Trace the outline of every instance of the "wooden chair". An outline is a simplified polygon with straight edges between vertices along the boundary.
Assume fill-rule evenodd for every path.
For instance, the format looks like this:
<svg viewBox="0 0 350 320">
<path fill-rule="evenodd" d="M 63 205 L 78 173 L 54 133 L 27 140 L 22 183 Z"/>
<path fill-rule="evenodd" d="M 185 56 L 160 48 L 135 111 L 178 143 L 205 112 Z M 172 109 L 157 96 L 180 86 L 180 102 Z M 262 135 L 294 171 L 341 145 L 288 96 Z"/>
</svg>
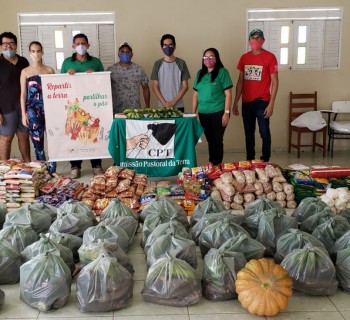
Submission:
<svg viewBox="0 0 350 320">
<path fill-rule="evenodd" d="M 297 149 L 297 157 L 300 158 L 300 151 L 302 147 L 312 147 L 312 151 L 314 152 L 316 146 L 323 149 L 323 157 L 325 157 L 327 148 L 326 146 L 327 132 L 327 128 L 326 126 L 321 129 L 313 131 L 306 127 L 298 127 L 291 125 L 292 121 L 304 113 L 310 111 L 317 111 L 317 90 L 313 93 L 308 93 L 298 94 L 290 92 L 289 107 L 289 141 L 288 152 L 290 153 L 292 147 Z M 312 134 L 312 143 L 310 144 L 302 143 L 301 135 L 307 133 Z M 316 142 L 317 133 L 322 133 L 322 144 Z M 296 143 L 292 143 L 292 137 L 294 131 L 297 135 Z"/>
</svg>

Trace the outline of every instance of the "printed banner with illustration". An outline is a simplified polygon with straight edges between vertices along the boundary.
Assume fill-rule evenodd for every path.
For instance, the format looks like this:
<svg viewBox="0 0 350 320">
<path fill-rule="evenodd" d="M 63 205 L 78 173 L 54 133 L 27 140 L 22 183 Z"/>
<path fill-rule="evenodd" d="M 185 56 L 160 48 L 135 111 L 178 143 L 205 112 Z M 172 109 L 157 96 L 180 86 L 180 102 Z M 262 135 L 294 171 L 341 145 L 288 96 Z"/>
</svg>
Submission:
<svg viewBox="0 0 350 320">
<path fill-rule="evenodd" d="M 175 176 L 181 171 L 183 167 L 193 167 L 197 165 L 195 147 L 203 131 L 203 129 L 195 116 L 190 118 L 183 118 L 156 120 L 148 119 L 138 120 L 124 119 L 120 118 L 114 119 L 110 132 L 109 151 L 116 165 L 136 170 L 139 173 L 143 173 L 154 177 Z"/>
<path fill-rule="evenodd" d="M 47 136 L 48 142 L 48 153 L 50 161 L 80 160 L 87 159 L 110 158 L 108 150 L 108 138 L 113 118 L 110 77 L 110 72 L 97 72 L 93 73 L 77 73 L 74 75 L 65 74 L 41 75 L 45 114 Z"/>
</svg>

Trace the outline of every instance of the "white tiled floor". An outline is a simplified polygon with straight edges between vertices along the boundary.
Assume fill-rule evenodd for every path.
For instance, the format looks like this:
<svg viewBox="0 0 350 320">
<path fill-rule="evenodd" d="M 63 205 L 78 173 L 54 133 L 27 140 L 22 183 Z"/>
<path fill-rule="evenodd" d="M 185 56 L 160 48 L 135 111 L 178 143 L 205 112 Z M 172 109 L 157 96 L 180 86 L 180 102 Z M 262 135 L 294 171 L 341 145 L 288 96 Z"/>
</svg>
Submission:
<svg viewBox="0 0 350 320">
<path fill-rule="evenodd" d="M 264 318 L 250 315 L 242 308 L 237 300 L 233 300 L 222 302 L 211 302 L 202 297 L 201 301 L 196 305 L 188 307 L 178 308 L 158 305 L 145 302 L 140 294 L 146 274 L 146 267 L 145 256 L 140 245 L 141 234 L 137 233 L 129 254 L 135 268 L 134 283 L 134 294 L 132 304 L 127 308 L 112 312 L 104 313 L 80 313 L 75 302 L 75 285 L 72 286 L 72 293 L 68 304 L 61 309 L 44 313 L 30 307 L 19 300 L 19 284 L 0 286 L 6 293 L 5 304 L 0 311 L 0 319 L 82 319 L 89 318 L 93 319 L 140 320 L 239 320 L 246 320 Z M 350 319 L 350 294 L 338 290 L 334 295 L 327 297 L 317 297 L 296 293 L 291 297 L 288 307 L 285 312 L 281 313 L 273 319 L 296 320 L 308 319 L 313 320 L 333 320 Z M 285 152 L 274 152 L 270 160 L 277 163 L 283 167 L 292 163 L 302 163 L 306 165 L 318 164 L 350 166 L 350 151 L 336 151 L 333 159 L 329 158 L 323 158 L 320 151 L 314 152 L 303 152 L 300 159 L 296 159 L 296 153 L 289 154 Z M 84 161 L 81 181 L 88 183 L 92 175 L 89 161 Z M 237 161 L 246 159 L 243 153 L 226 153 L 223 161 L 228 162 Z M 68 176 L 70 168 L 68 163 L 60 163 L 58 167 L 58 173 Z M 198 154 L 198 165 L 206 164 L 208 154 Z M 103 163 L 104 169 L 113 164 L 112 160 L 104 158 Z M 199 263 L 198 272 L 202 270 L 203 261 L 198 250 L 197 254 Z"/>
</svg>

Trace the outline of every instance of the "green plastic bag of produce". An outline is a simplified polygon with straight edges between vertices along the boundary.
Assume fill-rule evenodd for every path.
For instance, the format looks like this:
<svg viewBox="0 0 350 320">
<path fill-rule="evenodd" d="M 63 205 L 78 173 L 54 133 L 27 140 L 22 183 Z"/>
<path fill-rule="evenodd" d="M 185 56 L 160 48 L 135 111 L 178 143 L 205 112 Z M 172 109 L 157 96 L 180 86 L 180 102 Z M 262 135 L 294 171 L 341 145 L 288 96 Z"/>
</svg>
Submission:
<svg viewBox="0 0 350 320">
<path fill-rule="evenodd" d="M 172 218 L 178 221 L 183 224 L 186 230 L 188 230 L 189 226 L 189 224 L 187 220 L 187 216 L 186 216 L 180 211 L 176 212 L 168 211 L 157 211 L 159 212 L 150 213 L 147 215 L 143 223 L 142 233 L 141 246 L 144 247 L 148 238 L 157 226 L 163 223 L 169 222 Z M 160 204 L 167 202 L 156 202 Z"/>
<path fill-rule="evenodd" d="M 5 294 L 0 288 L 0 310 L 4 304 L 5 300 Z"/>
<path fill-rule="evenodd" d="M 146 255 L 148 251 L 148 250 L 159 237 L 166 234 L 172 234 L 188 239 L 192 239 L 190 235 L 187 231 L 182 223 L 178 221 L 174 218 L 173 218 L 169 221 L 161 224 L 156 227 L 151 233 L 147 239 L 147 240 L 144 246 L 144 251 Z"/>
<path fill-rule="evenodd" d="M 0 229 L 2 229 L 4 223 L 6 218 L 6 215 L 8 211 L 6 205 L 6 204 L 1 203 L 0 206 Z"/>
<path fill-rule="evenodd" d="M 288 271 L 289 275 L 293 280 L 293 288 L 296 290 L 306 294 L 315 295 L 331 295 L 336 292 L 338 285 L 335 268 L 326 250 L 320 247 L 316 247 L 308 245 L 301 249 L 295 249 L 286 256 L 280 264 Z"/>
<path fill-rule="evenodd" d="M 178 307 L 186 307 L 198 303 L 202 294 L 200 278 L 194 269 L 186 262 L 180 259 L 174 258 L 168 256 L 157 260 L 148 271 L 143 289 L 141 293 L 144 299 L 149 302 L 157 304 Z"/>
<path fill-rule="evenodd" d="M 21 258 L 23 263 L 24 263 L 37 256 L 44 253 L 48 252 L 48 251 L 57 253 L 67 265 L 73 274 L 75 267 L 75 263 L 74 263 L 72 250 L 65 246 L 61 244 L 57 243 L 50 239 L 50 235 L 48 236 L 42 233 L 39 240 L 28 246 L 21 252 Z"/>
<path fill-rule="evenodd" d="M 281 212 L 280 209 L 273 208 L 265 211 L 261 217 L 259 222 L 258 229 L 257 240 L 265 246 L 266 250 L 265 255 L 272 256 L 276 253 L 276 243 L 278 238 L 288 231 L 289 228 L 297 229 L 298 227 L 296 219 Z"/>
<path fill-rule="evenodd" d="M 196 248 L 196 244 L 193 240 L 187 239 L 175 234 L 170 233 L 159 236 L 157 240 L 152 244 L 147 252 L 147 265 L 148 267 L 152 266 L 155 261 L 160 258 L 164 257 L 168 255 L 175 258 L 181 259 L 189 263 L 193 268 L 197 268 Z"/>
<path fill-rule="evenodd" d="M 133 279 L 131 274 L 118 262 L 116 258 L 110 257 L 102 253 L 98 258 L 83 268 L 77 279 L 77 290 L 76 294 L 78 307 L 81 312 L 106 312 L 126 307 L 130 304 L 133 294 Z"/>
<path fill-rule="evenodd" d="M 123 203 L 123 202 L 116 198 L 111 201 L 108 205 L 102 212 L 100 216 L 100 221 L 102 221 L 108 218 L 114 218 L 126 216 L 126 217 L 130 216 L 134 218 L 137 221 L 139 221 L 139 216 L 130 208 Z"/>
<path fill-rule="evenodd" d="M 338 215 L 343 217 L 346 218 L 349 223 L 350 223 L 350 208 L 345 208 L 347 209 L 343 209 L 338 212 Z"/>
<path fill-rule="evenodd" d="M 350 230 L 350 226 L 346 218 L 336 215 L 325 222 L 317 226 L 312 233 L 313 236 L 322 242 L 325 246 L 328 252 L 330 252 L 334 245 L 337 239 L 339 239 L 345 233 Z"/>
<path fill-rule="evenodd" d="M 7 213 L 5 222 L 3 227 L 9 226 L 13 224 L 18 225 L 30 225 L 35 232 L 39 233 L 43 232 L 47 232 L 51 224 L 52 220 L 51 215 L 45 211 L 41 211 L 35 208 L 32 208 L 29 204 L 24 206 Z"/>
<path fill-rule="evenodd" d="M 121 265 L 125 268 L 133 275 L 135 271 L 132 264 L 130 259 L 121 247 L 117 243 L 104 240 L 98 240 L 97 242 L 86 244 L 82 244 L 78 251 L 80 259 L 80 265 L 85 266 L 96 259 L 97 259 L 101 252 L 110 257 L 116 258 Z"/>
<path fill-rule="evenodd" d="M 198 245 L 199 237 L 204 228 L 211 224 L 215 222 L 223 219 L 226 218 L 239 225 L 241 225 L 245 219 L 245 215 L 240 213 L 235 210 L 226 210 L 221 212 L 207 213 L 203 215 L 191 229 L 192 240 L 193 239 Z"/>
<path fill-rule="evenodd" d="M 21 259 L 19 254 L 6 239 L 0 238 L 0 285 L 7 284 L 13 284 L 19 282 Z"/>
<path fill-rule="evenodd" d="M 250 234 L 240 226 L 233 222 L 228 219 L 224 218 L 223 220 L 220 220 L 209 225 L 203 230 L 199 238 L 199 247 L 203 258 L 207 252 L 212 248 L 218 248 L 226 241 L 231 238 L 236 236 L 241 233 L 248 235 Z"/>
<path fill-rule="evenodd" d="M 275 262 L 280 264 L 287 254 L 291 253 L 295 249 L 299 249 L 303 248 L 308 244 L 314 246 L 325 248 L 323 243 L 308 233 L 294 228 L 290 228 L 287 233 L 283 234 L 280 238 L 277 239 L 276 250 L 274 257 Z"/>
<path fill-rule="evenodd" d="M 111 218 L 107 218 L 99 223 L 101 225 L 109 226 L 114 227 L 114 226 L 122 228 L 126 233 L 128 237 L 129 241 L 129 246 L 131 245 L 133 241 L 139 225 L 138 221 L 133 218 L 134 217 L 128 216 L 119 216 L 121 217 Z"/>
<path fill-rule="evenodd" d="M 40 202 L 36 202 L 32 204 L 30 204 L 29 209 L 32 210 L 38 210 L 42 212 L 43 211 L 49 214 L 50 214 L 52 223 L 56 218 L 57 216 L 57 208 L 51 205 L 44 203 Z"/>
<path fill-rule="evenodd" d="M 21 266 L 20 271 L 20 299 L 30 306 L 46 312 L 51 309 L 57 309 L 63 307 L 67 302 L 71 292 L 71 286 L 72 282 L 71 273 L 68 267 L 60 257 L 53 252 L 46 252 L 35 257 Z"/>
<path fill-rule="evenodd" d="M 346 292 L 350 292 L 350 247 L 346 248 L 338 251 L 337 255 L 336 264 L 335 263 L 336 269 L 336 275 L 339 282 L 339 286 Z"/>
<path fill-rule="evenodd" d="M 255 215 L 260 212 L 268 210 L 273 209 L 273 208 L 280 209 L 281 207 L 277 202 L 269 200 L 270 199 L 264 198 L 260 198 L 248 204 L 244 211 L 245 216 L 248 217 L 254 215 Z"/>
<path fill-rule="evenodd" d="M 263 244 L 256 240 L 252 238 L 247 234 L 240 233 L 233 237 L 230 238 L 221 245 L 219 249 L 222 251 L 237 252 L 243 253 L 247 261 L 254 259 L 259 259 L 263 257 L 266 249 Z"/>
<path fill-rule="evenodd" d="M 83 243 L 87 244 L 94 242 L 98 242 L 99 239 L 108 241 L 118 243 L 123 250 L 127 253 L 129 245 L 129 239 L 126 233 L 122 228 L 115 226 L 116 227 L 109 226 L 105 226 L 101 224 L 96 225 L 98 226 L 93 226 L 89 228 L 84 232 L 83 239 Z"/>
<path fill-rule="evenodd" d="M 197 204 L 192 214 L 192 225 L 195 225 L 205 214 L 216 213 L 220 212 L 225 211 L 225 208 L 222 202 L 214 199 L 210 196 L 207 199 Z"/>
<path fill-rule="evenodd" d="M 335 216 L 335 215 L 328 206 L 322 210 L 317 212 L 312 215 L 309 216 L 302 221 L 300 225 L 300 230 L 307 232 L 311 234 L 315 229 L 317 226 L 327 221 L 333 217 Z"/>
<path fill-rule="evenodd" d="M 278 212 L 285 215 L 286 214 L 285 209 L 278 205 L 273 208 L 266 209 L 261 211 L 257 210 L 253 213 L 250 215 L 245 217 L 245 219 L 242 224 L 242 227 L 250 234 L 252 238 L 256 239 L 258 235 L 259 225 L 260 219 L 265 215 L 270 213 L 268 212 Z"/>
<path fill-rule="evenodd" d="M 0 238 L 6 239 L 13 247 L 19 254 L 29 245 L 33 243 L 38 240 L 38 236 L 36 232 L 34 231 L 30 225 L 11 225 L 6 227 L 0 231 Z"/>
<path fill-rule="evenodd" d="M 313 215 L 324 210 L 324 209 L 328 207 L 320 198 L 311 197 L 307 197 L 302 200 L 298 206 L 294 211 L 292 214 L 297 220 L 301 224 L 304 220 Z"/>
<path fill-rule="evenodd" d="M 189 231 L 189 223 L 187 217 L 183 208 L 174 200 L 168 197 L 162 196 L 157 199 L 152 199 L 144 208 L 141 213 L 140 218 L 141 222 L 145 223 L 147 215 L 162 215 L 166 216 L 170 219 L 172 217 L 176 217 L 177 220 L 184 224 L 185 228 Z"/>
<path fill-rule="evenodd" d="M 52 232 L 66 233 L 73 234 L 78 236 L 82 236 L 85 230 L 93 225 L 93 222 L 89 216 L 72 213 L 65 212 L 61 210 L 58 210 L 57 218 L 51 225 L 49 229 L 50 234 Z"/>
<path fill-rule="evenodd" d="M 70 199 L 66 201 L 57 209 L 57 213 L 67 213 L 72 214 L 78 216 L 85 216 L 90 218 L 94 226 L 98 223 L 94 214 L 90 206 L 89 206 L 85 203 L 77 200 L 71 199 Z"/>
<path fill-rule="evenodd" d="M 56 232 L 51 232 L 46 234 L 46 236 L 50 236 L 50 239 L 55 242 L 63 245 L 67 247 L 72 250 L 73 254 L 73 258 L 75 263 L 79 262 L 79 257 L 78 250 L 82 244 L 83 242 L 82 238 L 78 236 L 72 234 Z"/>
<path fill-rule="evenodd" d="M 242 253 L 238 252 L 224 251 L 221 249 L 211 248 L 205 257 L 204 262 L 202 284 L 203 295 L 209 300 L 216 301 L 221 301 L 233 299 L 237 297 L 235 287 L 235 283 L 238 271 L 244 267 L 247 261 Z"/>
</svg>

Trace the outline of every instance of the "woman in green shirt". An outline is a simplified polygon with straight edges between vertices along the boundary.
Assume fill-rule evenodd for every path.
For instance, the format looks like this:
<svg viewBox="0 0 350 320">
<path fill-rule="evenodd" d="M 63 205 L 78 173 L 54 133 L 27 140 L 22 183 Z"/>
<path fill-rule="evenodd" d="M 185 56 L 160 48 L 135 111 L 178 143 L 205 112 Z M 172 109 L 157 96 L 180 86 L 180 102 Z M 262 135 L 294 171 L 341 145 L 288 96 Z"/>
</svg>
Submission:
<svg viewBox="0 0 350 320">
<path fill-rule="evenodd" d="M 225 130 L 230 118 L 230 112 L 232 100 L 232 90 L 233 84 L 228 71 L 222 64 L 218 50 L 214 48 L 210 48 L 204 51 L 202 63 L 202 67 L 198 72 L 195 79 L 193 87 L 194 91 L 192 102 L 192 113 L 198 113 L 199 120 L 203 128 L 208 143 L 209 155 L 209 162 L 215 165 L 220 164 L 223 158 L 223 138 Z"/>
</svg>

